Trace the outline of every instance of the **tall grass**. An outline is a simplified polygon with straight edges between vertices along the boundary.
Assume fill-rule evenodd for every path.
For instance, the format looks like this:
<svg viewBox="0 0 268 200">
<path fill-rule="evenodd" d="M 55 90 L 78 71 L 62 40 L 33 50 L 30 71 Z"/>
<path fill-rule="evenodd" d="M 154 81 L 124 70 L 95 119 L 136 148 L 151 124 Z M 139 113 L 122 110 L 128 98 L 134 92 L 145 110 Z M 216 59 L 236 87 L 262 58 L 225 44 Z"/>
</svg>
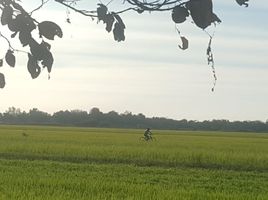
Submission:
<svg viewBox="0 0 268 200">
<path fill-rule="evenodd" d="M 230 133 L 185 132 L 159 131 L 155 131 L 155 136 L 158 140 L 153 142 L 147 142 L 139 141 L 139 137 L 143 134 L 143 130 L 105 129 L 66 128 L 50 127 L 18 127 L 1 127 L 0 132 L 0 156 L 3 158 L 25 159 L 34 160 L 52 160 L 72 162 L 121 163 L 131 164 L 143 166 L 182 167 L 194 167 L 212 169 L 251 170 L 268 171 L 268 134 Z M 28 134 L 25 136 L 21 133 Z"/>
<path fill-rule="evenodd" d="M 22 126 L 0 126 L 0 199 L 36 200 L 72 200 L 76 199 L 87 200 L 124 199 L 138 200 L 142 199 L 155 200 L 183 199 L 190 200 L 268 200 L 268 134 L 243 133 L 183 132 L 167 131 L 154 131 L 156 140 L 152 142 L 145 142 L 139 140 L 144 130 L 77 128 Z"/>
</svg>

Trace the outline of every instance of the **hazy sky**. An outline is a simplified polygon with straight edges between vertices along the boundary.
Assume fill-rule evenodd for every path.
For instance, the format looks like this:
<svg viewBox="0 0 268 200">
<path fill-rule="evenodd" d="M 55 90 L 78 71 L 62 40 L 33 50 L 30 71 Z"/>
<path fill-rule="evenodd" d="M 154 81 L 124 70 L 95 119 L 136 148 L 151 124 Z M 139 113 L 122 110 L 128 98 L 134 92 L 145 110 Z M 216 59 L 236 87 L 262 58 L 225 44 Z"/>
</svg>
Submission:
<svg viewBox="0 0 268 200">
<path fill-rule="evenodd" d="M 38 19 L 55 21 L 63 28 L 64 37 L 51 42 L 55 60 L 50 81 L 45 69 L 37 80 L 32 80 L 27 70 L 27 55 L 17 53 L 17 66 L 13 69 L 6 66 L 0 69 L 6 76 L 6 87 L 0 91 L 0 112 L 6 111 L 8 107 L 14 106 L 27 111 L 34 107 L 50 113 L 60 110 L 80 109 L 89 111 L 93 107 L 99 107 L 104 113 L 113 110 L 121 113 L 127 110 L 135 113 L 142 113 L 150 117 L 154 116 L 178 119 L 186 118 L 195 120 L 214 119 L 247 120 L 260 120 L 265 121 L 268 117 L 268 22 L 268 4 L 261 0 L 251 0 L 248 8 L 238 6 L 234 0 L 216 0 L 214 4 L 214 11 L 223 21 L 216 29 L 216 34 L 212 45 L 215 61 L 216 72 L 218 79 L 215 92 L 211 92 L 213 81 L 211 70 L 206 61 L 206 50 L 209 38 L 203 31 L 192 24 L 190 20 L 185 24 L 179 26 L 181 32 L 190 40 L 189 49 L 185 51 L 179 49 L 180 38 L 176 32 L 169 13 L 156 13 L 139 15 L 135 13 L 123 14 L 121 15 L 126 25 L 126 41 L 119 43 L 114 41 L 112 34 L 105 31 L 105 26 L 75 13 L 71 13 L 71 24 L 66 23 L 66 10 L 55 3 L 51 3 L 33 15 Z M 1 46 L 1 56 L 5 53 L 3 46 Z M 0 39 L 1 45 L 5 42 Z M 1 27 L 1 32 L 6 31 Z"/>
</svg>

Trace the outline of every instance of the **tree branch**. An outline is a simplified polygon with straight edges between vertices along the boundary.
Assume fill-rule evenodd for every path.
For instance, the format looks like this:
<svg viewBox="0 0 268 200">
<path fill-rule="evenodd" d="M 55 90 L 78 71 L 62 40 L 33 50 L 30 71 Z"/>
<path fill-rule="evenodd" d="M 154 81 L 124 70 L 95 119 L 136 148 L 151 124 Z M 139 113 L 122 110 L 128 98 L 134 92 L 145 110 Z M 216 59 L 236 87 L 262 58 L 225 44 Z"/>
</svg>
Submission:
<svg viewBox="0 0 268 200">
<path fill-rule="evenodd" d="M 41 0 L 41 5 L 33 10 L 34 11 L 29 12 L 29 15 L 32 15 L 32 13 L 40 9 L 44 6 L 44 4 L 48 3 L 50 0 L 44 1 L 45 0 Z"/>
</svg>

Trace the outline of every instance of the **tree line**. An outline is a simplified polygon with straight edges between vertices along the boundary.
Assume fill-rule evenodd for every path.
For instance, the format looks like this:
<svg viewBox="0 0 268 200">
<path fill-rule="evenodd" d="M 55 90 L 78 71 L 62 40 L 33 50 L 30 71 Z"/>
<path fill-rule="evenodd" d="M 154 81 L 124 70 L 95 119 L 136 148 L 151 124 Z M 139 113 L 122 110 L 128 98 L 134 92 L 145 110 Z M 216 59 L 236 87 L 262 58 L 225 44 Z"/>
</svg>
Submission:
<svg viewBox="0 0 268 200">
<path fill-rule="evenodd" d="M 11 107 L 6 111 L 0 114 L 0 124 L 35 125 L 53 125 L 68 126 L 91 127 L 116 128 L 139 128 L 143 129 L 147 128 L 158 129 L 179 130 L 200 131 L 221 131 L 254 132 L 268 132 L 268 119 L 266 122 L 258 121 L 243 121 L 215 120 L 210 120 L 199 121 L 183 119 L 179 120 L 170 119 L 162 117 L 154 117 L 150 118 L 141 113 L 137 114 L 133 114 L 127 111 L 123 113 L 119 113 L 112 111 L 104 113 L 98 108 L 92 108 L 89 112 L 81 110 L 72 110 L 58 111 L 52 114 L 41 111 L 36 108 L 31 109 L 27 112 L 15 107 Z"/>
</svg>

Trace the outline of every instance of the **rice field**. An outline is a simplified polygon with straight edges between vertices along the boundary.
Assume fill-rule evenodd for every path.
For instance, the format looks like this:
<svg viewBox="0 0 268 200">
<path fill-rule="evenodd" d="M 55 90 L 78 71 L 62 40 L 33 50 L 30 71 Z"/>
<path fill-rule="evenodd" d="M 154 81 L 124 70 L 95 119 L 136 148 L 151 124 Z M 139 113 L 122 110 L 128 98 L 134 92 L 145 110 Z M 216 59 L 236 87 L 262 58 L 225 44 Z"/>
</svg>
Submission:
<svg viewBox="0 0 268 200">
<path fill-rule="evenodd" d="M 30 126 L 0 126 L 0 199 L 55 199 L 59 200 L 88 199 L 179 199 L 195 200 L 202 199 L 214 200 L 215 199 L 268 200 L 268 134 L 261 133 L 186 132 L 182 131 L 166 131 L 152 130 L 157 141 L 147 142 L 139 140 L 145 130 L 133 129 L 112 129 Z"/>
</svg>

